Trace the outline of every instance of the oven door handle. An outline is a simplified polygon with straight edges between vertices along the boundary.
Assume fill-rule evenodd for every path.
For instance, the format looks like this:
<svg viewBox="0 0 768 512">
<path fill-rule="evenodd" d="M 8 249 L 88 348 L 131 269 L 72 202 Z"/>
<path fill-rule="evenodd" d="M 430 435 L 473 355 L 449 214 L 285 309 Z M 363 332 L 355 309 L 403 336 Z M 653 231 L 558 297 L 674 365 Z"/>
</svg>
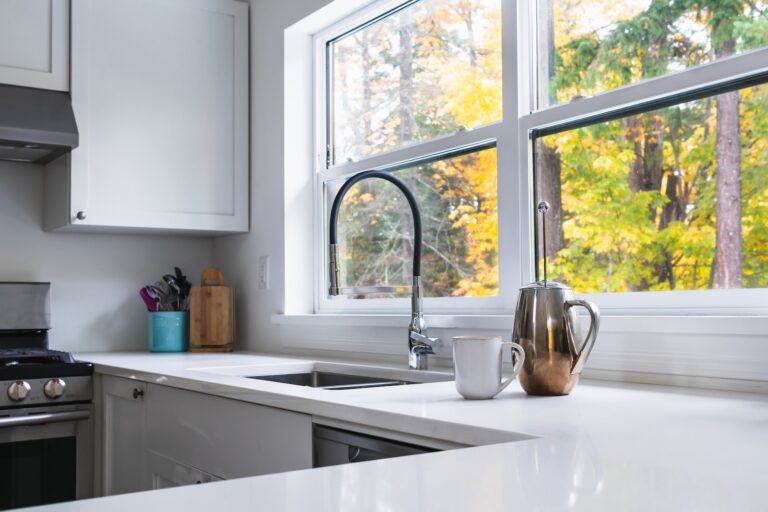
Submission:
<svg viewBox="0 0 768 512">
<path fill-rule="evenodd" d="M 80 410 L 78 411 L 59 412 L 51 413 L 37 414 L 25 416 L 0 417 L 0 428 L 5 427 L 12 427 L 21 426 L 36 425 L 90 419 L 90 412 L 86 410 Z"/>
</svg>

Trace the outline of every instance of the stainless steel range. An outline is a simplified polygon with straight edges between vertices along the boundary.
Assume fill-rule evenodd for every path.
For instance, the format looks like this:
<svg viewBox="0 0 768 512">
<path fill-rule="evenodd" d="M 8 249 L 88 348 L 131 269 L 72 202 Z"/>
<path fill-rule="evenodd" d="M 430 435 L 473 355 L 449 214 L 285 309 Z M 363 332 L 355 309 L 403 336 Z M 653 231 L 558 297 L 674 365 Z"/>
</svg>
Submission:
<svg viewBox="0 0 768 512">
<path fill-rule="evenodd" d="M 92 364 L 77 361 L 68 353 L 48 349 L 48 331 L 50 327 L 50 283 L 12 283 L 0 282 L 0 510 L 73 500 L 92 496 L 93 465 L 93 445 Z"/>
</svg>

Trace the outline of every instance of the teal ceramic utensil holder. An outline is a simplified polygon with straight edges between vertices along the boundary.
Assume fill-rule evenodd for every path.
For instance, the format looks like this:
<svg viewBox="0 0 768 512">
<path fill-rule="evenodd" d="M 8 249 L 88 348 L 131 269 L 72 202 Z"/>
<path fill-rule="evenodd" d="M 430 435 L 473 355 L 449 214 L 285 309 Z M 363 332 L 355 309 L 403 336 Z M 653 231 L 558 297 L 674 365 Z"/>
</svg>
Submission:
<svg viewBox="0 0 768 512">
<path fill-rule="evenodd" d="M 189 322 L 188 313 L 183 311 L 176 312 L 148 312 L 148 349 L 152 352 L 182 352 L 188 350 L 189 330 Z"/>
</svg>

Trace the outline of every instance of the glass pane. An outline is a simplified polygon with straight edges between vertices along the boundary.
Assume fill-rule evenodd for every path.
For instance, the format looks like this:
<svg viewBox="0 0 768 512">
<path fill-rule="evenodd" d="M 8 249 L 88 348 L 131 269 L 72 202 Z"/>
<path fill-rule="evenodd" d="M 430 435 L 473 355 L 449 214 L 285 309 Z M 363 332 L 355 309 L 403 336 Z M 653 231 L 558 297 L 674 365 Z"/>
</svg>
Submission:
<svg viewBox="0 0 768 512">
<path fill-rule="evenodd" d="M 335 40 L 329 44 L 329 57 L 332 61 L 331 118 L 332 163 L 360 159 L 373 154 L 501 120 L 501 55 L 500 0 L 423 0 L 395 12 L 373 24 Z"/>
<path fill-rule="evenodd" d="M 498 295 L 498 234 L 496 172 L 496 148 L 476 152 L 410 167 L 395 172 L 415 194 L 421 211 L 423 231 L 422 268 L 424 295 L 431 297 Z M 367 179 L 353 186 L 346 195 L 339 213 L 338 230 L 341 282 L 344 287 L 375 286 L 411 286 L 413 247 L 413 222 L 407 201 L 395 186 L 381 179 Z M 327 211 L 344 180 L 340 179 L 326 184 Z M 404 297 L 411 295 L 408 289 L 391 295 L 363 296 L 345 298 Z"/>
<path fill-rule="evenodd" d="M 551 203 L 546 236 L 549 278 L 564 281 L 579 292 L 617 292 L 663 290 L 695 290 L 717 288 L 768 288 L 768 85 L 764 84 L 679 105 L 543 137 L 535 142 L 537 166 L 537 196 Z M 539 255 L 543 237 L 539 236 Z"/>
<path fill-rule="evenodd" d="M 590 95 L 739 53 L 768 45 L 768 2 L 710 0 L 702 2 L 678 0 L 538 0 L 539 29 L 537 33 L 539 104 L 540 108 Z"/>
</svg>

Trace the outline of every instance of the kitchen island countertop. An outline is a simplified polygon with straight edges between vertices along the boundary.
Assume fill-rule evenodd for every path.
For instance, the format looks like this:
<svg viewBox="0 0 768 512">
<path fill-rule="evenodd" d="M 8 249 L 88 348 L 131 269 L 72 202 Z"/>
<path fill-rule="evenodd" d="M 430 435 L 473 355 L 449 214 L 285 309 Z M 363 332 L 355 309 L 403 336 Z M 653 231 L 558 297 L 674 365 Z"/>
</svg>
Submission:
<svg viewBox="0 0 768 512">
<path fill-rule="evenodd" d="M 475 447 L 386 460 L 284 473 L 38 507 L 33 510 L 64 512 L 159 510 L 294 511 L 424 511 L 579 510 L 588 511 L 681 510 L 768 511 L 768 399 L 765 395 L 588 381 L 581 382 L 569 397 L 528 397 L 516 381 L 494 400 L 466 401 L 460 398 L 451 382 L 340 391 L 332 391 L 243 378 L 242 371 L 310 364 L 303 358 L 246 353 L 214 354 L 154 354 L 134 352 L 76 354 L 79 359 L 94 362 L 97 372 L 310 414 L 319 421 L 333 420 Z"/>
</svg>

